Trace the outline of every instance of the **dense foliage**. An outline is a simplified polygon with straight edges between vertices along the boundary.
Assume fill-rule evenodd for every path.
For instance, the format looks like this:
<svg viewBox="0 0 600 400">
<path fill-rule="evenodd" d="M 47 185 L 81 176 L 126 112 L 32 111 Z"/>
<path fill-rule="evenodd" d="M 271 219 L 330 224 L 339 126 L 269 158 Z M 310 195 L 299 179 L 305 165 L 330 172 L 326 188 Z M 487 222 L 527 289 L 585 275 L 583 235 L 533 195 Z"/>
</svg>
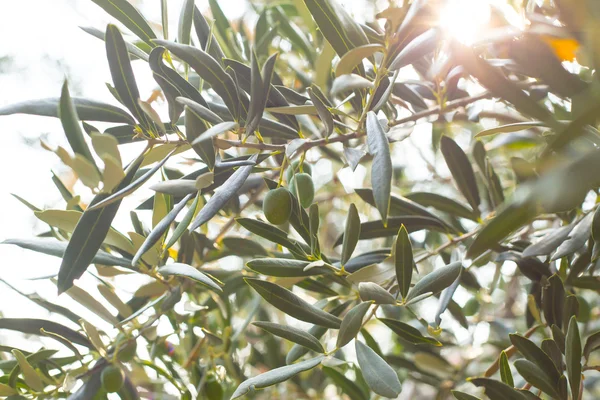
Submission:
<svg viewBox="0 0 600 400">
<path fill-rule="evenodd" d="M 60 118 L 70 149 L 52 149 L 80 180 L 75 190 L 56 175 L 51 178 L 66 201 L 64 209 L 42 210 L 20 199 L 49 228 L 38 237 L 6 240 L 7 244 L 63 258 L 57 276 L 50 277 L 60 292 L 85 306 L 103 326 L 34 294 L 22 294 L 56 315 L 56 319 L 0 318 L 1 334 L 19 331 L 32 339 L 28 349 L 0 346 L 0 397 L 92 399 L 116 396 L 123 399 L 344 398 L 529 399 L 597 399 L 600 337 L 597 265 L 600 253 L 600 212 L 596 206 L 600 176 L 600 133 L 597 128 L 600 105 L 598 4 L 594 0 L 514 1 L 512 7 L 529 20 L 524 31 L 511 27 L 499 9 L 493 8 L 490 28 L 469 47 L 453 39 L 437 26 L 443 0 L 399 1 L 361 25 L 335 0 L 314 0 L 253 3 L 258 22 L 228 21 L 216 0 L 210 0 L 210 14 L 203 15 L 191 0 L 175 11 L 162 1 L 162 33 L 126 0 L 92 0 L 121 24 L 83 30 L 104 41 L 112 82 L 107 84 L 116 105 L 71 96 L 66 81 L 60 97 L 29 101 L 0 108 L 0 115 L 23 113 Z M 146 102 L 141 99 L 131 63 L 151 74 L 159 87 Z M 132 231 L 125 234 L 112 226 L 116 218 L 131 218 Z M 176 35 L 168 31 L 167 14 L 180 12 Z M 40 349 L 32 334 L 52 339 L 53 347 Z M 139 201 L 135 209 L 126 209 L 123 199 Z M 138 199 L 149 185 L 154 196 Z M 92 282 L 98 289 L 86 290 L 80 282 Z"/>
</svg>

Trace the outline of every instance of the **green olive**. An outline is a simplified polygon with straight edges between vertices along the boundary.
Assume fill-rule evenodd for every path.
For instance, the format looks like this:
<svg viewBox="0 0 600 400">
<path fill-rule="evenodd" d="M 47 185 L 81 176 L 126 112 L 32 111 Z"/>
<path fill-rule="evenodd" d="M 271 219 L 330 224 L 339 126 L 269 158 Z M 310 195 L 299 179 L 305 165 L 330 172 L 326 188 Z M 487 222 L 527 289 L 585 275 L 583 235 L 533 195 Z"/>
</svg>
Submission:
<svg viewBox="0 0 600 400">
<path fill-rule="evenodd" d="M 131 361 L 135 357 L 137 349 L 137 343 L 135 339 L 122 337 L 117 339 L 117 346 L 116 355 L 118 360 L 125 363 Z"/>
<path fill-rule="evenodd" d="M 466 303 L 463 308 L 463 314 L 466 316 L 472 316 L 476 314 L 479 311 L 480 305 L 479 301 L 474 297 L 469 299 Z"/>
<path fill-rule="evenodd" d="M 305 173 L 311 176 L 312 176 L 312 168 L 309 163 L 304 162 L 301 166 L 299 160 L 294 160 L 291 164 L 286 170 L 286 179 L 288 183 L 290 183 L 294 175 L 298 173 Z"/>
<path fill-rule="evenodd" d="M 290 192 L 297 197 L 300 204 L 303 208 L 308 208 L 313 203 L 314 197 L 314 185 L 312 179 L 310 175 L 306 173 L 295 174 L 291 181 L 289 187 Z"/>
<path fill-rule="evenodd" d="M 101 376 L 101 380 L 102 386 L 105 391 L 109 393 L 113 393 L 119 391 L 123 385 L 125 376 L 122 370 L 118 367 L 113 365 L 109 365 L 102 370 Z"/>
<path fill-rule="evenodd" d="M 279 225 L 283 224 L 289 220 L 292 210 L 292 198 L 289 191 L 285 188 L 282 187 L 269 191 L 266 195 L 263 202 L 263 211 L 267 220 L 274 225 Z"/>
</svg>

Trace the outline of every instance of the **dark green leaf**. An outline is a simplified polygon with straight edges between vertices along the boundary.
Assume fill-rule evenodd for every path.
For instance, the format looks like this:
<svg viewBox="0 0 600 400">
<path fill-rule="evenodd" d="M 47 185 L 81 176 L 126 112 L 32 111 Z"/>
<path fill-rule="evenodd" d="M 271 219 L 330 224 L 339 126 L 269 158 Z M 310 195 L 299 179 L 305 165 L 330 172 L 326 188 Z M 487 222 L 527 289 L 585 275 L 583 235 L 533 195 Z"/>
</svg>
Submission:
<svg viewBox="0 0 600 400">
<path fill-rule="evenodd" d="M 548 285 L 543 288 L 543 310 L 544 316 L 548 325 L 555 325 L 562 329 L 563 325 L 563 319 L 565 299 L 565 291 L 563 283 L 559 276 L 555 274 L 548 279 Z"/>
<path fill-rule="evenodd" d="M 148 54 L 146 53 L 137 46 L 131 43 L 126 42 L 126 46 L 129 53 L 133 60 L 137 59 L 141 59 L 145 61 L 149 60 Z M 86 27 L 80 26 L 80 29 L 93 36 L 101 40 L 105 41 L 105 32 L 98 29 L 94 27 Z M 81 119 L 87 120 L 91 120 L 83 118 Z M 115 121 L 118 122 L 125 122 L 123 121 Z"/>
<path fill-rule="evenodd" d="M 389 71 L 395 71 L 407 65 L 414 63 L 426 55 L 433 52 L 439 43 L 440 30 L 436 28 L 433 28 L 423 33 L 412 40 L 409 44 L 404 47 L 392 62 L 389 67 Z"/>
<path fill-rule="evenodd" d="M 373 82 L 359 75 L 350 73 L 348 74 L 340 75 L 333 81 L 330 92 L 331 96 L 335 97 L 337 95 L 341 93 L 345 93 L 356 90 L 368 89 L 372 89 L 374 86 Z"/>
<path fill-rule="evenodd" d="M 318 353 L 324 353 L 324 350 L 319 340 L 309 333 L 300 329 L 287 325 L 281 325 L 276 323 L 259 321 L 252 324 L 272 334 L 291 341 L 305 347 Z"/>
<path fill-rule="evenodd" d="M 361 229 L 360 218 L 356 206 L 352 202 L 349 209 L 346 221 L 345 231 L 343 240 L 343 244 L 340 263 L 343 267 L 351 257 L 351 256 L 358 242 L 360 234 Z"/>
<path fill-rule="evenodd" d="M 278 228 L 260 221 L 248 218 L 238 218 L 236 221 L 246 229 L 251 232 L 270 241 L 278 244 L 292 251 L 300 249 L 296 241 L 288 238 L 287 234 Z"/>
<path fill-rule="evenodd" d="M 425 207 L 431 207 L 454 216 L 477 221 L 479 214 L 471 210 L 467 207 L 453 199 L 432 193 L 420 192 L 415 192 L 407 194 L 406 198 Z"/>
<path fill-rule="evenodd" d="M 344 317 L 341 324 L 336 343 L 336 348 L 342 348 L 357 336 L 362 326 L 363 319 L 372 303 L 369 302 L 359 304 L 350 310 Z"/>
<path fill-rule="evenodd" d="M 72 287 L 74 279 L 77 279 L 85 272 L 97 253 L 111 227 L 112 222 L 117 212 L 120 205 L 120 200 L 100 209 L 94 210 L 91 209 L 93 205 L 98 204 L 110 196 L 107 194 L 100 194 L 95 196 L 91 203 L 89 208 L 83 213 L 75 228 L 65 251 L 59 272 L 57 286 L 60 294 Z M 130 167 L 125 177 L 115 190 L 118 191 L 128 186 L 133 179 L 144 157 L 139 157 Z"/>
<path fill-rule="evenodd" d="M 53 256 L 62 258 L 69 243 L 54 240 L 38 239 L 7 239 L 0 243 L 1 244 L 12 244 L 27 249 Z M 131 262 L 129 259 L 115 256 L 102 250 L 98 250 L 90 263 L 112 266 L 118 266 L 127 268 L 131 268 Z"/>
<path fill-rule="evenodd" d="M 61 336 L 74 343 L 92 349 L 93 347 L 89 340 L 81 334 L 69 328 L 55 322 L 40 319 L 14 318 L 0 318 L 0 329 L 5 329 L 17 331 L 28 334 L 35 335 L 41 335 L 40 330 L 42 329 L 48 332 L 54 333 Z"/>
<path fill-rule="evenodd" d="M 492 220 L 485 224 L 467 251 L 467 257 L 472 259 L 497 246 L 499 242 L 518 229 L 531 221 L 537 213 L 535 205 L 527 201 L 521 202 L 516 201 L 510 204 L 497 212 L 497 214 Z"/>
<path fill-rule="evenodd" d="M 184 277 L 195 280 L 213 290 L 219 292 L 223 291 L 221 287 L 212 279 L 205 274 L 201 272 L 197 269 L 189 265 L 181 263 L 171 263 L 159 268 L 157 270 L 161 275 L 165 276 L 177 276 Z"/>
<path fill-rule="evenodd" d="M 130 111 L 145 129 L 150 129 L 152 125 L 147 116 L 141 108 L 139 104 L 140 96 L 135 77 L 130 62 L 129 56 L 124 39 L 116 26 L 109 24 L 106 33 L 106 52 L 113 83 L 116 90 L 121 101 Z"/>
<path fill-rule="evenodd" d="M 583 356 L 587 359 L 589 359 L 591 353 L 600 347 L 600 331 L 598 331 L 589 336 L 586 341 L 583 351 Z"/>
<path fill-rule="evenodd" d="M 86 98 L 76 97 L 71 97 L 71 101 L 79 118 L 85 121 L 97 121 L 121 123 L 133 124 L 134 120 L 127 112 L 115 106 Z M 11 104 L 0 108 L 0 116 L 16 114 L 25 114 L 55 117 L 59 117 L 59 106 L 60 98 L 45 98 L 47 99 L 32 100 Z"/>
<path fill-rule="evenodd" d="M 146 19 L 141 14 L 128 0 L 91 0 L 104 9 L 109 14 L 118 20 L 137 36 L 150 46 L 155 47 L 151 40 L 157 38 Z"/>
<path fill-rule="evenodd" d="M 369 400 L 369 396 L 363 392 L 359 386 L 353 381 L 347 378 L 344 374 L 333 368 L 327 367 L 324 366 L 322 369 L 325 374 L 332 379 L 336 386 L 352 400 Z"/>
<path fill-rule="evenodd" d="M 385 318 L 380 318 L 378 319 L 387 326 L 396 334 L 401 338 L 407 342 L 416 345 L 424 345 L 443 346 L 440 342 L 434 338 L 423 336 L 419 330 L 410 325 L 397 320 Z"/>
<path fill-rule="evenodd" d="M 590 236 L 592 223 L 594 214 L 590 213 L 576 225 L 570 233 L 568 239 L 561 244 L 554 255 L 552 256 L 551 261 L 553 261 L 572 254 L 583 246 L 587 241 Z"/>
<path fill-rule="evenodd" d="M 199 118 L 207 121 L 212 124 L 218 124 L 224 122 L 223 119 L 206 107 L 201 104 L 187 98 L 183 97 L 179 97 L 175 99 L 179 103 L 190 108 Z"/>
<path fill-rule="evenodd" d="M 312 262 L 292 259 L 263 258 L 261 259 L 255 259 L 250 261 L 246 264 L 248 268 L 256 272 L 267 276 L 284 277 L 299 277 L 321 275 L 329 271 L 324 267 L 316 267 L 303 270 Z"/>
<path fill-rule="evenodd" d="M 340 57 L 356 47 L 367 45 L 369 42 L 363 30 L 336 0 L 304 0 L 305 3 L 324 36 L 336 52 Z"/>
<path fill-rule="evenodd" d="M 509 386 L 504 383 L 491 379 L 487 378 L 475 378 L 470 380 L 470 382 L 479 387 L 484 387 L 486 395 L 492 400 L 527 400 L 526 396 L 515 389 Z"/>
<path fill-rule="evenodd" d="M 480 400 L 479 398 L 469 394 L 462 392 L 454 390 L 453 389 L 452 393 L 454 397 L 458 400 Z"/>
<path fill-rule="evenodd" d="M 104 196 L 96 202 L 92 202 L 86 211 L 96 211 L 106 207 L 116 202 L 120 202 L 124 197 L 134 192 L 156 173 L 166 162 L 169 158 L 177 149 L 174 149 L 164 158 L 153 167 L 133 181 L 126 182 L 127 176 L 126 177 L 112 194 Z M 139 160 L 139 164 L 143 161 L 143 157 Z"/>
<path fill-rule="evenodd" d="M 446 233 L 448 232 L 448 228 L 445 224 L 441 224 L 439 220 L 421 216 L 404 216 L 402 217 L 394 217 L 388 218 L 387 225 L 386 227 L 381 220 L 362 223 L 359 240 L 363 240 L 384 237 L 390 237 L 396 235 L 401 225 L 404 225 L 408 233 L 425 229 L 428 230 Z M 334 245 L 335 246 L 342 244 L 344 235 L 341 235 L 336 241 Z"/>
<path fill-rule="evenodd" d="M 342 321 L 338 318 L 308 303 L 297 296 L 290 291 L 280 286 L 273 283 L 256 279 L 245 278 L 245 281 L 257 291 L 264 299 L 275 307 L 287 314 L 299 320 L 316 324 L 333 329 L 339 329 Z"/>
<path fill-rule="evenodd" d="M 194 4 L 194 0 L 185 0 L 182 7 L 179 20 L 178 31 L 178 43 L 188 45 L 191 43 L 191 30 L 194 12 L 195 5 Z"/>
<path fill-rule="evenodd" d="M 239 167 L 234 173 L 215 193 L 200 211 L 195 219 L 190 226 L 189 230 L 192 231 L 206 223 L 222 208 L 226 205 L 229 200 L 235 196 L 237 192 L 242 186 L 252 171 L 253 165 Z M 257 156 L 250 157 L 250 161 L 256 162 Z"/>
<path fill-rule="evenodd" d="M 191 68 L 195 70 L 198 75 L 211 85 L 213 89 L 222 99 L 236 121 L 240 118 L 240 103 L 236 86 L 230 75 L 226 73 L 218 62 L 211 56 L 207 53 L 194 47 L 175 43 L 163 40 L 155 40 L 156 43 L 165 47 L 176 56 L 189 64 Z"/>
<path fill-rule="evenodd" d="M 548 255 L 555 250 L 562 243 L 568 238 L 570 233 L 574 226 L 573 223 L 569 225 L 554 229 L 542 237 L 539 241 L 528 246 L 522 253 L 523 257 L 533 257 L 537 256 Z"/>
<path fill-rule="evenodd" d="M 309 370 L 315 367 L 321 363 L 324 357 L 325 356 L 318 356 L 318 357 L 287 366 L 277 368 L 252 378 L 248 379 L 240 384 L 231 397 L 232 400 L 240 397 L 248 393 L 252 390 L 261 389 L 285 381 L 301 372 Z"/>
<path fill-rule="evenodd" d="M 574 316 L 570 319 L 566 336 L 565 347 L 565 351 L 567 375 L 570 385 L 573 400 L 579 400 L 579 393 L 581 381 L 581 376 L 582 370 L 581 361 L 582 351 L 581 342 L 578 325 L 577 324 L 577 318 Z"/>
<path fill-rule="evenodd" d="M 84 138 L 84 133 L 81 127 L 75 106 L 71 99 L 67 81 L 65 80 L 62 87 L 62 91 L 58 109 L 58 115 L 61 121 L 67 139 L 74 153 L 79 154 L 89 161 L 94 166 L 96 165 L 93 157 Z"/>
<path fill-rule="evenodd" d="M 151 250 L 158 241 L 163 239 L 163 237 L 177 216 L 183 209 L 191 198 L 193 194 L 188 194 L 176 205 L 173 208 L 154 228 L 148 235 L 134 256 L 131 265 L 133 266 L 137 265 L 141 258 L 147 251 Z"/>
<path fill-rule="evenodd" d="M 472 166 L 466 155 L 456 142 L 447 136 L 443 136 L 440 143 L 440 147 L 445 160 L 460 191 L 465 197 L 475 212 L 479 214 L 480 197 Z"/>
<path fill-rule="evenodd" d="M 402 225 L 394 242 L 393 251 L 395 263 L 396 275 L 400 293 L 403 299 L 406 298 L 411 286 L 412 276 L 412 272 L 414 267 L 414 263 L 412 251 L 412 247 L 408 233 L 404 225 Z"/>
<path fill-rule="evenodd" d="M 333 132 L 334 128 L 334 121 L 333 117 L 326 104 L 313 92 L 313 88 L 309 88 L 307 91 L 314 106 L 315 107 L 319 117 L 323 123 L 325 127 L 325 137 L 328 137 Z"/>
<path fill-rule="evenodd" d="M 360 298 L 364 301 L 372 301 L 376 304 L 396 304 L 396 299 L 386 290 L 380 286 L 375 283 L 371 282 L 360 282 L 358 286 Z"/>
<path fill-rule="evenodd" d="M 508 360 L 508 358 L 505 351 L 502 351 L 500 357 L 499 361 L 499 365 L 500 373 L 502 381 L 509 386 L 514 387 L 514 382 L 512 374 Z"/>
<path fill-rule="evenodd" d="M 514 366 L 522 377 L 533 386 L 541 390 L 556 399 L 560 398 L 557 389 L 558 380 L 553 382 L 548 375 L 536 364 L 528 360 L 521 359 L 514 362 Z"/>
<path fill-rule="evenodd" d="M 462 262 L 455 262 L 436 269 L 418 281 L 410 291 L 406 297 L 406 302 L 419 298 L 427 293 L 436 294 L 448 287 L 459 277 L 462 270 Z"/>
<path fill-rule="evenodd" d="M 391 182 L 393 170 L 388 140 L 374 112 L 370 111 L 367 116 L 366 128 L 369 152 L 373 157 L 373 162 L 371 170 L 371 181 L 375 203 L 381 215 L 384 227 L 387 227 L 388 214 L 390 206 Z"/>
<path fill-rule="evenodd" d="M 381 396 L 392 398 L 396 398 L 400 393 L 402 389 L 401 384 L 396 373 L 383 358 L 382 358 L 369 347 L 356 339 L 355 343 L 357 359 L 362 372 L 365 379 L 372 391 Z"/>
<path fill-rule="evenodd" d="M 541 349 L 530 340 L 522 336 L 511 333 L 510 338 L 511 342 L 526 359 L 534 363 L 549 377 L 551 382 L 557 382 L 560 377 L 560 373 L 556 368 L 550 357 Z"/>
<path fill-rule="evenodd" d="M 208 23 L 197 7 L 194 7 L 194 27 L 202 49 L 213 57 L 217 62 L 222 63 L 224 56 L 223 52 L 215 36 L 213 35 L 212 28 Z"/>
</svg>

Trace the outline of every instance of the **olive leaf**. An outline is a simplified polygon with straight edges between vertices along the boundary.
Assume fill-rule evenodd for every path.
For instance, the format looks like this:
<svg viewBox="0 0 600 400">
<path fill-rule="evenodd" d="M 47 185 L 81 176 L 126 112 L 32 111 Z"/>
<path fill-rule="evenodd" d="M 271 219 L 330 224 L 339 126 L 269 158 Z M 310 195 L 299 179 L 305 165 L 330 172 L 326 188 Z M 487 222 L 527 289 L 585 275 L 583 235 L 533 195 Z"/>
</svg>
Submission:
<svg viewBox="0 0 600 400">
<path fill-rule="evenodd" d="M 388 141 L 382 128 L 374 112 L 370 111 L 367 115 L 366 129 L 369 152 L 373 157 L 373 163 L 371 171 L 371 182 L 373 189 L 373 196 L 378 210 L 382 218 L 383 226 L 387 226 L 390 203 L 392 171 L 393 170 Z"/>
<path fill-rule="evenodd" d="M 373 392 L 382 396 L 390 398 L 396 398 L 400 393 L 402 389 L 401 384 L 395 371 L 391 368 L 387 362 L 383 359 L 368 346 L 356 340 L 355 343 L 357 357 L 360 368 L 367 383 Z"/>
</svg>

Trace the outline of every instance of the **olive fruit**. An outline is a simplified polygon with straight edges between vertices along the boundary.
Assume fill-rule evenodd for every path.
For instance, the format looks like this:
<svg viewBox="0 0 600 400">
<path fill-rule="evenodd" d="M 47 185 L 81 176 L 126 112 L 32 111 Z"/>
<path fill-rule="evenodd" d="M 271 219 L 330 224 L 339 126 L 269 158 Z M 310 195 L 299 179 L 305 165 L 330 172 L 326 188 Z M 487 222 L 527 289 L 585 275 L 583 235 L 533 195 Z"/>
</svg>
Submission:
<svg viewBox="0 0 600 400">
<path fill-rule="evenodd" d="M 128 338 L 121 336 L 117 339 L 116 351 L 116 355 L 118 360 L 125 363 L 131 361 L 135 357 L 137 349 L 137 344 L 136 340 L 132 338 Z"/>
<path fill-rule="evenodd" d="M 479 311 L 480 305 L 479 301 L 475 298 L 473 297 L 468 300 L 465 304 L 463 308 L 463 314 L 466 316 L 472 316 L 476 314 Z"/>
<path fill-rule="evenodd" d="M 102 386 L 105 391 L 109 393 L 113 393 L 119 391 L 123 385 L 125 376 L 122 370 L 118 366 L 110 365 L 105 367 L 102 371 L 101 376 L 101 380 Z"/>
<path fill-rule="evenodd" d="M 291 181 L 289 187 L 291 193 L 297 196 L 298 200 L 300 204 L 303 208 L 308 208 L 313 203 L 314 197 L 314 185 L 312 179 L 310 175 L 306 173 L 300 173 L 293 176 Z"/>
<path fill-rule="evenodd" d="M 312 176 L 312 169 L 311 167 L 308 163 L 304 162 L 301 169 L 299 160 L 296 160 L 291 163 L 291 164 L 286 170 L 286 179 L 288 183 L 290 183 L 294 175 L 298 173 L 305 173 L 311 176 Z"/>
<path fill-rule="evenodd" d="M 263 211 L 267 220 L 274 225 L 279 225 L 283 224 L 289 220 L 292 210 L 292 198 L 290 192 L 285 188 L 282 187 L 269 191 L 266 195 L 263 202 Z"/>
</svg>

